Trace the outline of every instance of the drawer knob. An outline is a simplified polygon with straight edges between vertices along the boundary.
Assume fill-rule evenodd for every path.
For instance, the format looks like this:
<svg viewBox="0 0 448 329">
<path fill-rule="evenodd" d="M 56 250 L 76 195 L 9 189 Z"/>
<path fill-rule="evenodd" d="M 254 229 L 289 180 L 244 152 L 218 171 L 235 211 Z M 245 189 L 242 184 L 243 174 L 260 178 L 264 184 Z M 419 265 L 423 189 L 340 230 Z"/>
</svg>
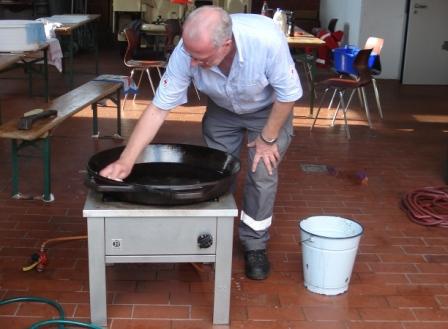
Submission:
<svg viewBox="0 0 448 329">
<path fill-rule="evenodd" d="M 197 241 L 200 248 L 208 248 L 212 246 L 213 244 L 213 238 L 211 234 L 209 233 L 204 233 L 200 235 L 199 236 L 197 240 Z"/>
</svg>

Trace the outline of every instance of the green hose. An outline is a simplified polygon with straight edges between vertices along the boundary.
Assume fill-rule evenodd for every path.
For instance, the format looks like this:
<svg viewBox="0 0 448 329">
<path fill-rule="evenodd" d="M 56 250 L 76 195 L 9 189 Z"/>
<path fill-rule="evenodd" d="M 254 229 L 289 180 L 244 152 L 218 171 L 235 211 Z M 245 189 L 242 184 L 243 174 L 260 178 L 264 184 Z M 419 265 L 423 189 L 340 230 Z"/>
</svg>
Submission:
<svg viewBox="0 0 448 329">
<path fill-rule="evenodd" d="M 72 325 L 84 328 L 97 329 L 104 329 L 93 324 L 91 324 L 68 320 L 56 319 L 54 320 L 46 320 L 38 322 L 32 325 L 29 329 L 37 329 L 46 326 L 56 324 L 63 324 Z"/>
<path fill-rule="evenodd" d="M 0 306 L 18 302 L 28 302 L 45 303 L 50 305 L 57 309 L 60 318 L 52 320 L 46 320 L 38 322 L 32 325 L 29 329 L 36 329 L 41 327 L 55 324 L 59 324 L 59 329 L 65 329 L 64 324 L 72 325 L 85 328 L 96 329 L 103 329 L 95 325 L 86 323 L 68 320 L 65 320 L 65 314 L 63 309 L 61 305 L 54 301 L 46 298 L 40 297 L 33 297 L 29 296 L 27 297 L 18 297 L 7 299 L 0 300 Z"/>
</svg>

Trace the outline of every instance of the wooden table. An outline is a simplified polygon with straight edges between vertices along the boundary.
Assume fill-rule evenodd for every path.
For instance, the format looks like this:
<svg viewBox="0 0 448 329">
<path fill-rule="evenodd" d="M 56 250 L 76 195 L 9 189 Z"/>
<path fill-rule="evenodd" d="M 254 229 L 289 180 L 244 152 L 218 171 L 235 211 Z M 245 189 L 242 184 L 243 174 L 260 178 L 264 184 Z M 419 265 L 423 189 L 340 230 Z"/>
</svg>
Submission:
<svg viewBox="0 0 448 329">
<path fill-rule="evenodd" d="M 311 63 L 312 67 L 311 72 L 315 71 L 314 70 L 314 66 L 315 54 L 316 49 L 325 43 L 324 41 L 307 32 L 302 30 L 299 28 L 295 27 L 295 36 L 291 37 L 287 37 L 288 44 L 290 48 L 303 49 L 307 48 L 312 49 L 313 53 L 313 58 Z M 314 75 L 313 73 L 309 75 L 311 79 L 310 84 L 310 116 L 313 116 L 313 111 L 315 99 L 314 79 Z"/>
<path fill-rule="evenodd" d="M 167 35 L 166 25 L 164 24 L 142 24 L 140 30 L 145 36 L 149 36 L 153 38 L 153 47 L 154 51 L 159 51 L 160 49 L 160 41 L 164 41 Z"/>
<path fill-rule="evenodd" d="M 92 27 L 90 30 L 92 38 L 93 43 L 93 47 L 95 58 L 95 74 L 98 75 L 98 44 L 96 27 L 96 23 L 99 19 L 101 15 L 93 14 L 87 14 L 85 15 L 56 15 L 49 18 L 50 21 L 58 22 L 58 18 L 61 20 L 62 26 L 55 29 L 56 36 L 60 39 L 62 45 L 63 43 L 61 39 L 68 38 L 68 52 L 69 84 L 71 89 L 73 89 L 74 83 L 74 71 L 73 67 L 74 47 L 74 35 L 75 31 L 81 28 L 86 27 Z M 69 22 L 71 19 L 75 21 L 76 16 L 86 16 L 82 19 L 73 23 Z M 65 71 L 65 64 L 64 66 L 64 73 Z M 60 19 L 65 18 L 67 19 Z"/>
</svg>

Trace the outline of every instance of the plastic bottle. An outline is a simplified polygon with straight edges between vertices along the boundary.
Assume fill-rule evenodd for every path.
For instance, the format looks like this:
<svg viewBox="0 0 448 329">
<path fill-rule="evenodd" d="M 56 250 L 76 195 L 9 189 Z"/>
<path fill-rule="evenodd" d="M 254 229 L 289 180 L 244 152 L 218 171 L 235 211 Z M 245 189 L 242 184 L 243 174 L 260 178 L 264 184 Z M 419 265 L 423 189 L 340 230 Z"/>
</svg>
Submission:
<svg viewBox="0 0 448 329">
<path fill-rule="evenodd" d="M 264 1 L 261 9 L 261 15 L 266 16 L 268 16 L 268 9 L 269 9 L 267 1 Z"/>
<path fill-rule="evenodd" d="M 279 8 L 278 7 L 273 17 L 273 20 L 274 22 L 279 28 L 282 32 L 282 33 L 286 35 L 287 33 L 287 28 L 286 15 L 284 11 Z"/>
</svg>

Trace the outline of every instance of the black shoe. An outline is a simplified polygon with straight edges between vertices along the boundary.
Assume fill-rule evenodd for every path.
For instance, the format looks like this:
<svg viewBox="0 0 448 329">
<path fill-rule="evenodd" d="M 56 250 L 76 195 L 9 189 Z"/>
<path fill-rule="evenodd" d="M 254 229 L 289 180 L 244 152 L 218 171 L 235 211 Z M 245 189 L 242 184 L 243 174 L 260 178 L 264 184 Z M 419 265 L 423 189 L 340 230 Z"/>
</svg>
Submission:
<svg viewBox="0 0 448 329">
<path fill-rule="evenodd" d="M 270 270 L 270 266 L 268 258 L 265 249 L 260 250 L 252 250 L 245 252 L 245 272 L 246 276 L 250 279 L 257 280 L 261 280 L 266 279 L 268 275 Z"/>
</svg>

